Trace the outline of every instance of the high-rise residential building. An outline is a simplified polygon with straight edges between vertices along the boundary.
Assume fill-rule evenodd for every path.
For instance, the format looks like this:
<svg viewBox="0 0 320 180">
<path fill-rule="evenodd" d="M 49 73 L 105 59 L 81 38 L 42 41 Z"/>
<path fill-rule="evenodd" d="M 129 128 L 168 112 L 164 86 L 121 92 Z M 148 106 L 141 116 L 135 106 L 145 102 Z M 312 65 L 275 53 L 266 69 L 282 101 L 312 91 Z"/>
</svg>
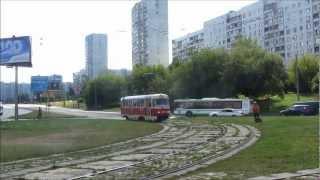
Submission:
<svg viewBox="0 0 320 180">
<path fill-rule="evenodd" d="M 105 72 L 108 68 L 107 63 L 108 65 L 107 48 L 107 35 L 105 34 L 91 34 L 87 36 L 86 36 L 85 40 L 86 44 L 86 71 L 89 79 L 93 79 L 97 77 L 103 72 Z"/>
<path fill-rule="evenodd" d="M 288 65 L 291 60 L 306 53 L 319 53 L 320 39 L 320 28 L 319 21 L 320 1 L 318 0 L 260 0 L 237 11 L 231 11 L 226 14 L 205 22 L 203 27 L 204 37 L 204 48 L 221 48 L 230 49 L 233 45 L 236 39 L 240 36 L 250 38 L 257 41 L 258 45 L 270 52 L 276 53 L 283 57 L 285 65 Z M 176 57 L 173 53 L 173 57 Z"/>
<path fill-rule="evenodd" d="M 160 64 L 166 67 L 169 65 L 169 59 L 168 36 L 168 0 L 142 0 L 135 4 L 132 10 L 132 64 L 135 65 L 139 64 L 144 65 L 158 65 Z"/>
<path fill-rule="evenodd" d="M 312 14 L 313 20 L 314 36 L 315 40 L 314 41 L 315 43 L 314 52 L 319 55 L 320 53 L 320 0 L 313 0 L 313 5 L 312 10 L 313 16 Z"/>
<path fill-rule="evenodd" d="M 204 34 L 202 30 L 191 33 L 187 34 L 187 35 L 180 38 L 176 39 L 172 41 L 173 55 L 174 59 L 181 60 L 186 59 L 192 55 L 193 53 L 197 52 L 204 47 Z"/>
</svg>

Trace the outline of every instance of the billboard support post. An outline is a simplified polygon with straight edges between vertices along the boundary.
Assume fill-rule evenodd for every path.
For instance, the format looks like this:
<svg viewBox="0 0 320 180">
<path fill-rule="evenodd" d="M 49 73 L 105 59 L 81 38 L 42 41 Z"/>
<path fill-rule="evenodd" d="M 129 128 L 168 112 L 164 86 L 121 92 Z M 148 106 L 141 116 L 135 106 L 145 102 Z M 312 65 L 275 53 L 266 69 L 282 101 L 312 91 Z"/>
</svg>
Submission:
<svg viewBox="0 0 320 180">
<path fill-rule="evenodd" d="M 18 66 L 15 66 L 15 119 L 17 122 L 18 118 L 18 104 L 19 100 L 18 93 Z"/>
</svg>

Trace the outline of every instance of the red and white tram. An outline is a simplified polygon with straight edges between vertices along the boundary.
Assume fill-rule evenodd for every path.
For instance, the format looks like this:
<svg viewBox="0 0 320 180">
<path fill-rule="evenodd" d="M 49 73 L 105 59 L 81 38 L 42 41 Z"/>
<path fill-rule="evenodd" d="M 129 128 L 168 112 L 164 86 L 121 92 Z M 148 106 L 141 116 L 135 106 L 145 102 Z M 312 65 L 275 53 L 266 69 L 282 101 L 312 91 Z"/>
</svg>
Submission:
<svg viewBox="0 0 320 180">
<path fill-rule="evenodd" d="M 144 95 L 132 96 L 122 97 L 121 100 L 121 115 L 127 119 L 140 120 L 162 121 L 168 118 L 170 113 L 169 98 L 166 94 L 151 94 L 149 95 Z"/>
</svg>

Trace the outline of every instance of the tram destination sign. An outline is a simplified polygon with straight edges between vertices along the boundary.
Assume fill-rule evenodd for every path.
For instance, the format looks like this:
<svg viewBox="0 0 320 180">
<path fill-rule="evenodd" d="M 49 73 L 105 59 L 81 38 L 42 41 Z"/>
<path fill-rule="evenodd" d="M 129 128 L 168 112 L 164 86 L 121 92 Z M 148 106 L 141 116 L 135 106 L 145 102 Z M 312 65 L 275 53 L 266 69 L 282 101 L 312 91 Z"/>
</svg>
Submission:
<svg viewBox="0 0 320 180">
<path fill-rule="evenodd" d="M 23 36 L 19 37 L 5 38 L 0 38 L 0 65 L 7 66 L 25 66 L 30 67 L 32 66 L 31 59 L 31 46 L 30 37 L 28 36 Z"/>
</svg>

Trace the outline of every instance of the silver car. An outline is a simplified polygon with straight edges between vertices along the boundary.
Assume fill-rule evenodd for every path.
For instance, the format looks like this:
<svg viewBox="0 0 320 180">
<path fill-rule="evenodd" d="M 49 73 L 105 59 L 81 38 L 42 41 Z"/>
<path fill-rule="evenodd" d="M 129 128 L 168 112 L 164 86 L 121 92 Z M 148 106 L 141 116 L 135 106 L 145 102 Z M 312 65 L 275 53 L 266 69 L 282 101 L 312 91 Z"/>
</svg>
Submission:
<svg viewBox="0 0 320 180">
<path fill-rule="evenodd" d="M 230 116 L 234 117 L 238 116 L 242 116 L 245 114 L 242 111 L 229 108 L 225 108 L 227 109 L 222 109 L 221 111 L 217 111 L 209 113 L 209 116 L 215 117 L 216 116 Z"/>
</svg>

